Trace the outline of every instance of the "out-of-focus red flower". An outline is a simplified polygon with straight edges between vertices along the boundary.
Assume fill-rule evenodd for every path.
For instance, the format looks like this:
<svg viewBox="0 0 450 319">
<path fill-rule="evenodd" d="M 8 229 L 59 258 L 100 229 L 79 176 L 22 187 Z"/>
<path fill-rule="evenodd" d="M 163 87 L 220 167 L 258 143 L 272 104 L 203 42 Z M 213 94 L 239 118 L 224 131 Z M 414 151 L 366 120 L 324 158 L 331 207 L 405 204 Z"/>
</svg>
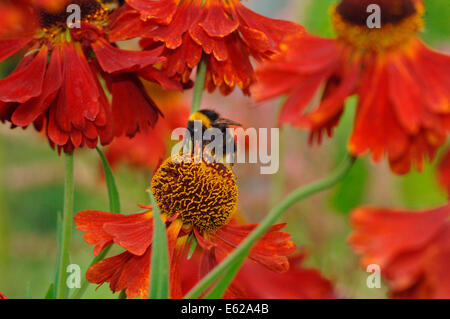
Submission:
<svg viewBox="0 0 450 319">
<path fill-rule="evenodd" d="M 166 88 L 181 89 L 180 85 L 167 77 L 152 66 L 165 61 L 160 55 L 163 49 L 162 45 L 150 51 L 140 52 L 122 50 L 109 42 L 104 31 L 109 17 L 108 9 L 100 2 L 95 0 L 80 0 L 71 2 L 80 6 L 82 14 L 80 28 L 69 28 L 66 21 L 69 14 L 64 8 L 59 12 L 50 11 L 30 5 L 25 8 L 39 18 L 39 27 L 29 34 L 10 34 L 5 38 L 0 39 L 0 61 L 21 50 L 26 53 L 13 73 L 0 81 L 0 120 L 11 122 L 13 126 L 27 127 L 32 123 L 39 131 L 44 130 L 51 144 L 67 152 L 72 152 L 74 148 L 86 145 L 91 148 L 95 147 L 99 139 L 103 145 L 109 144 L 114 137 L 125 135 L 130 136 L 154 126 L 159 116 L 160 112 L 143 87 L 140 77 L 158 82 Z M 113 96 L 111 104 L 105 92 L 105 86 Z"/>
<path fill-rule="evenodd" d="M 146 38 L 145 45 L 164 42 L 166 49 L 163 55 L 168 58 L 163 67 L 170 76 L 176 76 L 187 82 L 192 71 L 199 63 L 204 53 L 207 60 L 207 80 L 206 87 L 212 92 L 218 86 L 223 94 L 229 94 L 237 84 L 245 93 L 249 94 L 249 87 L 254 81 L 254 71 L 250 60 L 250 56 L 260 61 L 269 59 L 279 52 L 279 44 L 285 36 L 302 33 L 304 28 L 294 23 L 266 18 L 244 7 L 239 0 L 161 0 L 157 1 L 137 0 L 126 0 L 127 4 L 116 14 L 110 37 L 114 41 L 138 37 Z"/>
<path fill-rule="evenodd" d="M 400 211 L 391 209 L 371 208 L 359 208 L 352 215 L 351 220 L 354 230 L 349 240 L 355 251 L 362 255 L 361 264 L 365 267 L 371 264 L 378 264 L 381 268 L 381 274 L 386 280 L 390 288 L 390 296 L 398 298 L 450 298 L 450 274 L 448 270 L 450 266 L 450 204 L 436 209 L 420 212 Z"/>
<path fill-rule="evenodd" d="M 170 287 L 171 298 L 181 298 L 183 294 L 180 277 L 180 264 L 186 257 L 190 243 L 189 237 L 193 236 L 198 243 L 197 247 L 201 252 L 200 272 L 203 276 L 219 263 L 253 231 L 256 225 L 238 225 L 230 219 L 237 206 L 237 188 L 234 175 L 229 167 L 222 164 L 203 161 L 197 164 L 193 160 L 189 163 L 182 157 L 174 160 L 170 158 L 163 163 L 155 174 L 152 181 L 152 191 L 161 210 L 163 220 L 166 224 L 170 259 Z M 113 243 L 121 246 L 127 250 L 120 255 L 108 258 L 92 266 L 85 275 L 90 282 L 100 284 L 108 282 L 112 291 L 117 292 L 125 289 L 129 298 L 140 297 L 144 298 L 148 296 L 150 261 L 153 227 L 153 214 L 150 210 L 142 214 L 124 215 L 95 211 L 84 211 L 77 214 L 74 219 L 78 229 L 85 232 L 84 239 L 90 244 L 95 245 L 94 254 L 98 255 L 105 247 Z M 286 272 L 290 268 L 287 256 L 295 250 L 296 246 L 290 239 L 290 235 L 279 231 L 286 225 L 280 224 L 274 226 L 254 245 L 248 257 L 275 272 Z M 232 285 L 227 294 L 234 294 L 236 291 Z"/>
<path fill-rule="evenodd" d="M 1 291 L 0 293 L 0 299 L 8 299 L 6 295 L 4 295 Z"/>
<path fill-rule="evenodd" d="M 450 126 L 450 56 L 435 52 L 426 47 L 417 36 L 423 25 L 424 7 L 421 0 L 342 0 L 333 11 L 333 23 L 338 37 L 334 40 L 307 35 L 288 39 L 283 46 L 284 52 L 273 61 L 266 64 L 257 72 L 260 82 L 254 86 L 253 93 L 257 100 L 264 100 L 284 94 L 289 94 L 280 116 L 280 122 L 309 129 L 311 133 L 311 141 L 321 141 L 324 133 L 332 136 L 333 129 L 338 124 L 344 109 L 346 98 L 354 94 L 359 98 L 353 132 L 349 144 L 349 151 L 357 157 L 369 151 L 376 162 L 386 154 L 393 171 L 402 174 L 409 172 L 412 164 L 421 169 L 424 158 L 433 158 L 437 149 L 445 142 Z M 367 14 L 366 9 L 369 4 L 379 4 L 382 10 L 382 24 L 380 29 L 369 29 L 366 24 Z M 310 102 L 324 84 L 325 89 L 319 106 L 308 113 L 305 112 Z"/>
<path fill-rule="evenodd" d="M 155 86 L 151 86 L 152 96 L 165 117 L 160 118 L 154 128 L 145 133 L 139 133 L 132 139 L 125 137 L 121 137 L 114 140 L 108 147 L 105 154 L 110 164 L 113 168 L 120 163 L 126 163 L 137 168 L 152 170 L 168 155 L 168 148 L 172 131 L 177 128 L 185 127 L 189 117 L 189 109 L 186 103 L 183 102 L 182 94 L 171 91 L 164 91 Z"/>
<path fill-rule="evenodd" d="M 317 270 L 305 268 L 302 264 L 306 256 L 304 252 L 296 256 L 289 257 L 289 261 L 290 267 L 288 271 L 283 273 L 276 273 L 250 260 L 245 262 L 233 282 L 234 293 L 228 293 L 225 297 L 232 298 L 236 296 L 247 299 L 324 299 L 335 298 L 334 290 L 331 282 L 323 277 Z M 198 282 L 200 278 L 199 273 L 200 256 L 198 254 L 193 256 L 190 260 L 185 260 L 182 264 L 181 278 L 183 294 L 189 292 Z"/>
</svg>

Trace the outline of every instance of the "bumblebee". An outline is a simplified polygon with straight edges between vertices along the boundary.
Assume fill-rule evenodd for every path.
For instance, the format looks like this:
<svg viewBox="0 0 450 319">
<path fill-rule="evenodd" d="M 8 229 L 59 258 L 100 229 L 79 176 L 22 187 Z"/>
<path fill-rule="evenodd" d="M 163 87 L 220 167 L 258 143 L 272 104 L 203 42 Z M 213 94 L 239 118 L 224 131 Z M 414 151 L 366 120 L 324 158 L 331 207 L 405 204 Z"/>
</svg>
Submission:
<svg viewBox="0 0 450 319">
<path fill-rule="evenodd" d="M 210 139 L 205 138 L 205 132 L 209 129 L 217 129 L 221 132 L 223 152 L 223 156 L 227 156 L 227 146 L 235 152 L 236 150 L 236 144 L 234 136 L 227 129 L 231 126 L 235 126 L 242 127 L 240 123 L 227 119 L 221 117 L 220 114 L 213 110 L 205 109 L 206 110 L 201 110 L 194 113 L 190 116 L 187 126 L 187 130 L 190 135 L 190 140 L 194 146 L 199 144 L 200 141 L 203 149 L 211 143 L 215 142 L 216 137 L 213 133 Z"/>
</svg>

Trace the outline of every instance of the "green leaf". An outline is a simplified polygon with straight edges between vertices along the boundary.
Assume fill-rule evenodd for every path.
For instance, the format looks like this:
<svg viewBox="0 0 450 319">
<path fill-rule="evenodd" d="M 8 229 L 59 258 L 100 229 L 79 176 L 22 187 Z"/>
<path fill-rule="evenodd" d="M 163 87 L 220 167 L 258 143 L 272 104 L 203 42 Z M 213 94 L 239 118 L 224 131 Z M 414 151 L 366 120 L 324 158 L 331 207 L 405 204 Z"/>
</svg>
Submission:
<svg viewBox="0 0 450 319">
<path fill-rule="evenodd" d="M 246 251 L 235 261 L 225 273 L 223 277 L 219 280 L 215 287 L 206 295 L 204 299 L 218 299 L 222 298 L 226 290 L 233 280 L 237 274 L 247 256 L 250 251 Z"/>
<path fill-rule="evenodd" d="M 110 166 L 105 156 L 101 150 L 97 146 L 97 151 L 101 159 L 103 166 L 107 187 L 109 203 L 109 208 L 110 212 L 115 213 L 120 213 L 121 209 L 120 203 L 120 199 L 116 184 L 114 175 Z M 76 299 L 80 299 L 85 292 L 89 284 L 84 277 L 80 289 L 74 293 L 71 298 Z M 105 258 L 112 246 L 108 246 L 97 256 L 92 260 L 89 267 L 99 262 Z"/>
<path fill-rule="evenodd" d="M 152 248 L 151 265 L 151 274 L 149 292 L 149 299 L 169 299 L 169 264 L 168 247 L 166 231 L 166 227 L 161 218 L 160 210 L 150 189 L 149 191 L 150 202 L 153 208 L 153 212 L 154 228 Z"/>
<path fill-rule="evenodd" d="M 190 260 L 192 257 L 196 249 L 198 243 L 194 235 L 191 235 L 189 241 L 189 243 L 190 247 L 188 255 L 187 260 Z"/>
<path fill-rule="evenodd" d="M 97 151 L 102 161 L 108 193 L 110 212 L 115 213 L 120 213 L 120 201 L 118 192 L 117 187 L 113 173 L 109 164 L 105 156 L 101 150 L 97 146 Z"/>
<path fill-rule="evenodd" d="M 44 298 L 45 299 L 52 299 L 56 298 L 54 296 L 54 285 L 55 284 L 51 283 Z"/>
<path fill-rule="evenodd" d="M 356 162 L 352 170 L 342 181 L 337 187 L 330 200 L 332 207 L 338 212 L 344 214 L 348 214 L 355 208 L 361 205 L 364 201 L 365 196 L 367 192 L 369 178 L 368 164 L 363 160 Z"/>
</svg>

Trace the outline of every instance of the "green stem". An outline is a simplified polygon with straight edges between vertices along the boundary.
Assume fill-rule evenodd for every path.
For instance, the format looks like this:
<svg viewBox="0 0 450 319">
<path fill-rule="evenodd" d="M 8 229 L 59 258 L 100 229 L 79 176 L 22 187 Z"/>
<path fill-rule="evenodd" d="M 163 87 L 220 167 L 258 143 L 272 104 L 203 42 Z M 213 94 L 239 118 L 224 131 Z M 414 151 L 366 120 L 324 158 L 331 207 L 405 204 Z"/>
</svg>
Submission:
<svg viewBox="0 0 450 319">
<path fill-rule="evenodd" d="M 58 256 L 58 266 L 59 264 L 57 279 L 57 284 L 55 287 L 55 295 L 57 299 L 64 299 L 66 291 L 66 277 L 67 273 L 66 271 L 69 261 L 69 252 L 71 236 L 74 199 L 74 158 L 73 153 L 65 154 L 65 180 L 64 203 L 62 225 L 62 233 Z"/>
<path fill-rule="evenodd" d="M 206 77 L 207 65 L 206 61 L 205 56 L 203 56 L 198 66 L 197 71 L 196 79 L 194 87 L 193 95 L 193 99 L 191 109 L 191 114 L 192 114 L 199 110 L 201 106 Z"/>
<path fill-rule="evenodd" d="M 118 299 L 127 299 L 126 290 L 125 288 L 123 291 L 122 289 L 119 295 Z"/>
<path fill-rule="evenodd" d="M 103 165 L 107 187 L 109 202 L 109 206 L 110 212 L 115 213 L 120 213 L 120 201 L 116 183 L 112 170 L 104 154 L 101 149 L 97 147 L 97 151 L 99 155 Z M 84 276 L 80 288 L 70 297 L 73 299 L 81 299 L 89 285 L 89 283 Z M 111 247 L 111 245 L 104 248 L 102 252 L 91 261 L 89 268 L 102 260 L 106 257 Z"/>
<path fill-rule="evenodd" d="M 236 264 L 236 262 L 244 254 L 249 251 L 251 248 L 270 228 L 289 208 L 299 201 L 319 192 L 330 188 L 335 185 L 347 175 L 357 159 L 348 155 L 342 165 L 331 175 L 317 182 L 298 189 L 294 191 L 280 204 L 271 210 L 267 216 L 243 242 L 221 263 L 200 281 L 184 298 L 191 299 L 197 298 L 221 276 L 231 267 Z M 232 267 L 237 274 L 238 267 Z"/>
</svg>

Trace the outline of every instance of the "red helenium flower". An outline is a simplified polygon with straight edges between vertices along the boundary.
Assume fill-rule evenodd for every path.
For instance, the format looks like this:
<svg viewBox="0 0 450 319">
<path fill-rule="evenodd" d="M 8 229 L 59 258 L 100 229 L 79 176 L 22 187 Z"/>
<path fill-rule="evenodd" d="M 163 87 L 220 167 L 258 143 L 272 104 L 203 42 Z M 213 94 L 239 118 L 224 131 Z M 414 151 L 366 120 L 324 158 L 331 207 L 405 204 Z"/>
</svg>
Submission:
<svg viewBox="0 0 450 319">
<path fill-rule="evenodd" d="M 359 208 L 351 215 L 351 220 L 354 230 L 350 238 L 350 243 L 355 251 L 362 255 L 361 263 L 364 268 L 371 264 L 378 264 L 381 268 L 381 275 L 386 279 L 390 289 L 390 296 L 400 298 L 450 298 L 450 275 L 448 271 L 450 264 L 450 204 L 436 209 L 420 212 L 415 212 L 376 208 Z"/>
<path fill-rule="evenodd" d="M 169 76 L 177 76 L 187 83 L 193 68 L 197 66 L 202 58 L 202 54 L 206 54 L 207 64 L 207 80 L 206 87 L 212 92 L 218 86 L 223 94 L 229 94 L 237 84 L 247 95 L 249 87 L 254 81 L 254 72 L 250 59 L 250 55 L 258 61 L 269 59 L 279 52 L 279 46 L 282 39 L 286 36 L 303 32 L 303 28 L 291 22 L 270 19 L 260 15 L 248 9 L 238 0 L 160 0 L 156 1 L 148 0 L 126 0 L 127 4 L 115 16 L 111 34 L 111 39 L 115 41 L 137 37 L 147 39 L 144 46 L 161 42 L 165 44 L 166 49 L 163 55 L 167 58 L 164 67 Z"/>
<path fill-rule="evenodd" d="M 445 142 L 450 126 L 450 56 L 435 52 L 426 47 L 417 36 L 423 25 L 422 17 L 424 8 L 421 0 L 344 0 L 333 10 L 333 22 L 338 39 L 328 39 L 307 35 L 300 37 L 292 37 L 283 44 L 284 52 L 273 61 L 266 64 L 258 70 L 259 83 L 252 89 L 256 100 L 264 100 L 288 93 L 288 99 L 284 105 L 280 117 L 280 122 L 309 129 L 311 133 L 311 143 L 315 140 L 321 141 L 324 133 L 332 136 L 333 129 L 338 124 L 344 109 L 346 98 L 354 94 L 359 98 L 353 131 L 349 145 L 350 152 L 357 157 L 369 151 L 377 162 L 386 154 L 393 171 L 400 174 L 407 173 L 413 164 L 421 169 L 424 158 L 433 158 L 437 149 Z M 367 14 L 366 9 L 369 4 L 379 4 L 382 10 L 382 25 L 380 29 L 369 29 L 366 25 Z M 306 108 L 323 84 L 325 89 L 319 106 L 306 114 Z"/>
<path fill-rule="evenodd" d="M 181 298 L 183 294 L 180 279 L 180 264 L 186 257 L 190 242 L 189 237 L 193 236 L 198 243 L 198 248 L 201 254 L 200 273 L 206 274 L 221 261 L 252 232 L 256 225 L 238 225 L 232 221 L 232 214 L 236 211 L 237 201 L 237 189 L 234 175 L 229 167 L 220 164 L 203 161 L 187 163 L 186 158 L 179 157 L 174 160 L 170 158 L 163 163 L 155 174 L 152 183 L 152 189 L 167 228 L 170 263 L 171 298 Z M 122 246 L 126 251 L 119 255 L 105 259 L 89 268 L 86 275 L 90 282 L 100 284 L 108 282 L 112 291 L 117 292 L 125 289 L 129 298 L 139 297 L 146 298 L 148 294 L 153 227 L 153 214 L 150 210 L 142 214 L 124 215 L 95 211 L 84 211 L 77 214 L 74 219 L 78 229 L 85 232 L 84 239 L 90 244 L 95 245 L 94 254 L 98 255 L 105 247 L 113 243 Z M 296 246 L 290 239 L 290 235 L 279 231 L 286 225 L 280 224 L 274 226 L 254 245 L 248 257 L 275 272 L 286 272 L 290 267 L 286 256 L 294 251 Z M 232 288 L 228 293 L 234 293 Z"/>
<path fill-rule="evenodd" d="M 0 120 L 11 122 L 13 126 L 28 127 L 31 123 L 39 130 L 44 130 L 51 144 L 70 152 L 75 148 L 85 145 L 92 148 L 96 146 L 99 138 L 103 145 L 110 143 L 114 136 L 126 135 L 131 136 L 154 125 L 159 117 L 159 110 L 147 94 L 139 77 L 160 82 L 163 86 L 175 89 L 181 89 L 178 85 L 152 66 L 165 60 L 160 55 L 164 47 L 156 48 L 152 51 L 140 52 L 121 50 L 107 40 L 104 27 L 108 19 L 108 11 L 101 2 L 93 0 L 81 0 L 72 2 L 81 6 L 82 15 L 81 28 L 67 28 L 66 21 L 68 14 L 64 9 L 60 12 L 51 12 L 33 6 L 26 8 L 39 18 L 39 28 L 30 33 L 11 34 L 6 38 L 0 39 L 0 62 L 20 50 L 27 52 L 12 74 L 0 81 Z M 112 94 L 112 104 L 108 99 L 99 76 Z"/>
<path fill-rule="evenodd" d="M 290 266 L 289 271 L 282 273 L 274 272 L 250 260 L 245 261 L 224 298 L 255 299 L 324 299 L 335 298 L 334 290 L 330 281 L 326 279 L 317 270 L 305 268 L 302 264 L 307 255 L 303 252 L 288 258 Z M 183 294 L 187 293 L 201 278 L 200 267 L 199 267 L 201 259 L 199 255 L 195 255 L 189 260 L 185 260 L 182 266 L 181 278 Z"/>
</svg>

